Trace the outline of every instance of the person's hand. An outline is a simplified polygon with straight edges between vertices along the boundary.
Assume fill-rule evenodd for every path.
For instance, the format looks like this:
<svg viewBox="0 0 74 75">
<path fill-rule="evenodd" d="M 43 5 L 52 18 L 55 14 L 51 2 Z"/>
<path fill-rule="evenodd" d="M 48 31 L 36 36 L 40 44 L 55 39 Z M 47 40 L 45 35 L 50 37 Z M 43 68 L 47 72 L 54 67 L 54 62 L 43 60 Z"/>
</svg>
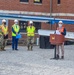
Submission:
<svg viewBox="0 0 74 75">
<path fill-rule="evenodd" d="M 15 34 L 18 35 L 18 33 Z"/>
<path fill-rule="evenodd" d="M 7 34 L 6 32 L 5 37 Z"/>
<path fill-rule="evenodd" d="M 61 33 L 61 31 L 59 29 L 58 31 Z"/>
<path fill-rule="evenodd" d="M 3 35 L 6 36 L 6 34 Z"/>
</svg>

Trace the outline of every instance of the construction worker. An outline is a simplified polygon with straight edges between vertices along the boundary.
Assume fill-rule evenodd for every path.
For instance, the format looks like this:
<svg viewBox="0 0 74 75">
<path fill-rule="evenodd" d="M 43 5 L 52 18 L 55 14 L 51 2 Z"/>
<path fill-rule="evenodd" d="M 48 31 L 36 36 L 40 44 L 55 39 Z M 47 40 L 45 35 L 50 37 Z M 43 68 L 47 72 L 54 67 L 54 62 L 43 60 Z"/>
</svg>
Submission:
<svg viewBox="0 0 74 75">
<path fill-rule="evenodd" d="M 14 24 L 12 26 L 12 50 L 19 50 L 17 49 L 18 45 L 18 38 L 15 37 L 19 34 L 20 30 L 20 28 L 18 24 L 18 20 L 16 20 L 18 19 L 14 20 Z"/>
<path fill-rule="evenodd" d="M 6 24 L 6 20 L 4 18 L 2 21 L 2 24 L 0 28 L 1 28 L 3 34 L 3 38 L 4 42 L 3 40 L 3 45 L 2 50 L 6 50 L 3 48 L 5 48 L 8 37 L 8 26 Z"/>
<path fill-rule="evenodd" d="M 64 41 L 61 45 L 57 45 L 56 48 L 56 56 L 57 54 L 56 59 L 59 59 L 60 56 L 59 53 L 60 55 L 59 46 L 61 46 L 61 59 L 64 59 Z M 57 30 L 61 36 L 62 35 L 65 36 L 66 34 L 66 30 L 63 26 L 63 22 L 61 21 L 59 21 L 58 24 Z"/>
<path fill-rule="evenodd" d="M 31 21 L 29 21 L 29 25 L 27 27 L 27 44 L 28 50 L 33 50 L 34 39 L 35 33 L 35 27 L 33 26 L 33 22 Z"/>
</svg>

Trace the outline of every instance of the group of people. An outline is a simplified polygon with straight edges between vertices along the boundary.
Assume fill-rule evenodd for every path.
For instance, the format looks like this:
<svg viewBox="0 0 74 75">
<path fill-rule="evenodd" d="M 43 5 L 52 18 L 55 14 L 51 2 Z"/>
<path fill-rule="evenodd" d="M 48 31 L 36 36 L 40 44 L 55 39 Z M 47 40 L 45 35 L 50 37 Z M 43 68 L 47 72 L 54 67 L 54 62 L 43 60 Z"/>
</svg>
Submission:
<svg viewBox="0 0 74 75">
<path fill-rule="evenodd" d="M 34 39 L 35 33 L 35 28 L 33 24 L 33 21 L 29 21 L 28 24 L 27 29 L 26 27 L 27 37 L 27 50 L 33 50 Z M 5 49 L 4 49 L 6 44 L 6 42 L 8 38 L 8 26 L 6 25 L 6 21 L 4 18 L 2 21 L 2 25 L 0 25 L 0 50 L 4 50 L 5 51 Z M 12 50 L 18 50 L 18 41 L 19 39 L 15 37 L 19 34 L 20 34 L 20 27 L 18 23 L 18 20 L 14 20 L 14 24 L 12 26 Z M 59 59 L 60 58 L 59 47 L 60 46 L 61 46 L 61 58 L 64 59 L 64 41 L 61 45 L 56 45 L 56 58 Z M 66 30 L 63 26 L 63 22 L 61 20 L 60 22 L 59 20 L 57 29 L 61 35 L 65 36 L 66 34 Z"/>
<path fill-rule="evenodd" d="M 27 35 L 27 47 L 28 49 L 26 50 L 33 50 L 34 39 L 35 33 L 35 28 L 33 24 L 33 21 L 29 21 L 28 25 L 26 29 Z M 17 46 L 18 48 L 18 41 L 19 39 L 15 37 L 20 33 L 20 28 L 18 24 L 18 20 L 14 20 L 14 25 L 12 25 L 12 50 L 18 50 Z"/>
<path fill-rule="evenodd" d="M 6 24 L 6 20 L 4 18 L 2 21 L 2 25 L 0 25 L 0 50 L 5 51 L 6 42 L 8 38 L 8 26 Z M 26 29 L 27 35 L 27 50 L 33 50 L 33 46 L 35 33 L 35 28 L 33 24 L 33 21 L 29 21 L 28 25 Z M 12 50 L 18 50 L 18 42 L 19 38 L 16 37 L 20 34 L 20 27 L 18 23 L 18 22 L 17 18 L 15 21 L 14 19 L 14 24 L 12 26 Z"/>
</svg>

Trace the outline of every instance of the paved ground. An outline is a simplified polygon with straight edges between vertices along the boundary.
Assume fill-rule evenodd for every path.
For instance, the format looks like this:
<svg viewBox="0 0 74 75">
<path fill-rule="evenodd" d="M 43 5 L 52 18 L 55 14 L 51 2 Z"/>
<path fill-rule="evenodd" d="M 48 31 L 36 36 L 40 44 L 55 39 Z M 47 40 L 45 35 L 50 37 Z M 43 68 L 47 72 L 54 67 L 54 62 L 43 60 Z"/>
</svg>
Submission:
<svg viewBox="0 0 74 75">
<path fill-rule="evenodd" d="M 12 51 L 11 46 L 7 46 L 6 49 L 6 51 L 0 51 L 0 75 L 74 75 L 74 45 L 66 45 L 65 48 L 65 59 L 63 60 L 50 60 L 50 57 L 51 59 L 54 55 L 54 49 L 41 49 L 37 46 L 34 47 L 33 51 L 27 51 L 27 50 L 26 46 L 19 46 L 19 51 Z"/>
</svg>

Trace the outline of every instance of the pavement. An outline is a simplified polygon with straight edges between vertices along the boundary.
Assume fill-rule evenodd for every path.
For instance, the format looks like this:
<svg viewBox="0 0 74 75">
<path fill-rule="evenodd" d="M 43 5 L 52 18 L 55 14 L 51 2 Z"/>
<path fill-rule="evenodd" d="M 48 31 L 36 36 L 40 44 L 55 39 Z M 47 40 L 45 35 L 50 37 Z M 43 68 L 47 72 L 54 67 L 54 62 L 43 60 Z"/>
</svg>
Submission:
<svg viewBox="0 0 74 75">
<path fill-rule="evenodd" d="M 6 51 L 0 51 L 0 75 L 74 75 L 74 45 L 65 45 L 65 58 L 64 60 L 58 59 L 60 60 L 51 60 L 50 58 L 54 57 L 54 49 L 40 49 L 39 46 L 34 46 L 33 51 L 27 51 L 27 47 L 25 46 L 19 46 L 19 50 L 17 51 L 13 50 L 15 51 L 12 50 L 11 46 L 6 46 Z"/>
</svg>

